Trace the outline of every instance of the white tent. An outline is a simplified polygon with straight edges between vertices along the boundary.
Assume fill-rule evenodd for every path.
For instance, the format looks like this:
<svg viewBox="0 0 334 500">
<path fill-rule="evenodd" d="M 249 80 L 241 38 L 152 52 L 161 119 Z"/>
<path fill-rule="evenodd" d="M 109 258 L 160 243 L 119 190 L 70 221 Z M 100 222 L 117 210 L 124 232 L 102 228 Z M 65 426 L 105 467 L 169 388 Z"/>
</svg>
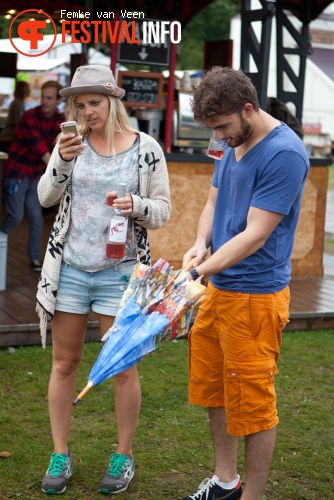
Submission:
<svg viewBox="0 0 334 500">
<path fill-rule="evenodd" d="M 306 64 L 306 70 L 304 92 L 303 112 L 302 116 L 303 124 L 320 123 L 322 134 L 329 134 L 334 139 L 334 80 L 327 75 L 317 64 L 308 57 Z M 276 79 L 276 36 L 275 23 L 273 23 L 268 78 L 268 87 L 267 96 L 277 96 Z M 241 21 L 240 16 L 234 16 L 231 21 L 230 37 L 233 41 L 233 67 L 237 69 L 240 68 L 241 30 Z M 316 23 L 317 29 L 334 32 L 334 16 L 327 15 L 322 20 L 322 16 L 310 23 L 310 31 Z M 252 25 L 259 40 L 261 36 L 261 23 Z M 289 80 L 283 82 L 286 90 L 296 91 Z M 295 73 L 298 74 L 298 62 L 292 56 L 289 61 L 292 67 L 296 64 Z M 298 28 L 301 24 L 299 20 L 291 15 L 290 20 Z M 326 47 L 333 55 L 334 45 L 326 44 Z M 252 60 L 250 66 L 250 71 L 256 71 L 256 66 Z M 291 44 L 295 43 L 291 38 Z"/>
<path fill-rule="evenodd" d="M 29 55 L 23 55 L 16 51 L 9 39 L 0 39 L 0 52 L 17 52 L 17 67 L 18 71 L 30 73 L 37 72 L 40 74 L 44 72 L 60 74 L 64 75 L 63 78 L 67 78 L 70 74 L 70 66 L 71 54 L 77 54 L 82 52 L 82 47 L 81 43 L 72 43 L 70 35 L 67 35 L 63 44 L 62 34 L 58 34 L 55 43 L 51 49 L 42 56 L 34 56 L 36 50 L 30 50 L 28 43 L 19 38 L 14 38 L 13 42 L 16 48 Z M 91 47 L 88 53 L 88 64 L 99 64 L 110 67 L 111 58 Z M 0 89 L 1 94 L 12 95 L 14 84 L 14 80 L 10 78 L 0 78 Z M 54 35 L 45 35 L 43 42 L 39 44 L 39 53 L 48 48 L 54 39 Z M 127 68 L 117 64 L 117 70 L 126 70 Z"/>
</svg>

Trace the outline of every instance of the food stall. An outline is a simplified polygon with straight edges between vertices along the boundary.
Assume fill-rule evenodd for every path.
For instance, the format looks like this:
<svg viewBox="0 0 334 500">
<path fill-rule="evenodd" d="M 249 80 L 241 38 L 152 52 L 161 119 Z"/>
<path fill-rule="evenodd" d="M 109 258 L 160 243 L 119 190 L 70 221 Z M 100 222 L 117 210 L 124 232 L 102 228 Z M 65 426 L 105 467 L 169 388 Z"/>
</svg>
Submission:
<svg viewBox="0 0 334 500">
<path fill-rule="evenodd" d="M 149 232 L 149 237 L 153 261 L 162 256 L 169 261 L 177 268 L 181 267 L 183 255 L 194 242 L 198 221 L 206 200 L 211 183 L 214 165 L 213 160 L 200 154 L 171 153 L 166 155 L 170 180 L 171 192 L 172 213 L 169 221 L 163 228 Z M 305 187 L 292 257 L 292 277 L 323 276 L 324 231 L 328 177 L 328 161 L 324 159 L 311 159 L 311 169 Z"/>
<path fill-rule="evenodd" d="M 206 200 L 210 186 L 214 168 L 214 161 L 205 155 L 211 131 L 194 121 L 190 103 L 192 91 L 174 90 L 173 111 L 173 124 L 171 138 L 171 152 L 165 154 L 168 168 L 171 191 L 172 212 L 170 220 L 163 228 L 149 232 L 153 262 L 162 256 L 177 268 L 181 267 L 183 255 L 194 242 L 198 221 Z M 292 257 L 293 276 L 323 276 L 323 267 L 324 228 L 328 177 L 328 166 L 330 162 L 327 158 L 310 157 L 311 169 L 306 183 Z M 153 136 L 164 146 L 167 94 L 163 90 L 163 81 L 160 73 L 138 72 L 121 72 L 117 83 L 127 90 L 124 100 L 125 105 L 137 119 L 139 128 Z"/>
</svg>

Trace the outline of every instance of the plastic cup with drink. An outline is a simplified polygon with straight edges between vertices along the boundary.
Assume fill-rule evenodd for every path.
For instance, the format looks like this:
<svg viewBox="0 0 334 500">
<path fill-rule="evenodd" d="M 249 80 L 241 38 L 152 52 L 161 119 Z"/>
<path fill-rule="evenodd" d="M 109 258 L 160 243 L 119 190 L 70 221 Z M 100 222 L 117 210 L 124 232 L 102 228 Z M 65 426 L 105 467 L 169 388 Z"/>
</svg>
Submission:
<svg viewBox="0 0 334 500">
<path fill-rule="evenodd" d="M 117 195 L 113 196 L 111 194 L 107 194 L 106 197 L 106 202 L 108 206 L 113 206 L 114 201 L 117 199 Z"/>
<path fill-rule="evenodd" d="M 221 131 L 213 130 L 212 131 L 208 147 L 206 154 L 207 156 L 216 160 L 221 160 L 227 147 L 229 142 L 229 138 L 225 138 Z"/>
</svg>

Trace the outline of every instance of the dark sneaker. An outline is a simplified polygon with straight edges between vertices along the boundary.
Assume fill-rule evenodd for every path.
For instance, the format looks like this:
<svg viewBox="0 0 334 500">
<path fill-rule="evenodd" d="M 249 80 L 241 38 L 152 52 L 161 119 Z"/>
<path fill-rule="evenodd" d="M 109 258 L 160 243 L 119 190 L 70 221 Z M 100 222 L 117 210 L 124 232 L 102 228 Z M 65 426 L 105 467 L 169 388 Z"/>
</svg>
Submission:
<svg viewBox="0 0 334 500">
<path fill-rule="evenodd" d="M 129 457 L 125 455 L 115 453 L 109 456 L 110 463 L 108 471 L 103 479 L 100 484 L 100 492 L 107 494 L 116 494 L 125 491 L 134 475 L 134 459 Z"/>
<path fill-rule="evenodd" d="M 214 477 L 210 479 L 206 477 L 198 487 L 198 491 L 192 495 L 183 498 L 182 500 L 240 500 L 242 493 L 242 489 L 240 479 L 235 488 L 228 490 L 222 488 L 216 483 L 216 479 Z"/>
<path fill-rule="evenodd" d="M 52 453 L 49 467 L 43 480 L 42 485 L 42 491 L 47 494 L 63 494 L 66 490 L 67 482 L 68 478 L 72 475 L 73 471 L 72 466 L 73 466 L 72 457 L 69 451 L 68 455 L 64 454 L 60 454 Z"/>
<path fill-rule="evenodd" d="M 30 266 L 32 271 L 39 272 L 42 270 L 42 265 L 40 261 L 38 260 L 33 260 L 32 262 L 31 260 Z"/>
</svg>

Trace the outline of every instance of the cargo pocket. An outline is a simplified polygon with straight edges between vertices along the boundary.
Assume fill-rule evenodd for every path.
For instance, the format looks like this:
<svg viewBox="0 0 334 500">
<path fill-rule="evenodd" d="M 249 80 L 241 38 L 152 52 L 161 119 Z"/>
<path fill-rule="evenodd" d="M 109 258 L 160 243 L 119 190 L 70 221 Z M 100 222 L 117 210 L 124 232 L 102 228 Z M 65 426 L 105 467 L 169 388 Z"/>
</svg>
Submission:
<svg viewBox="0 0 334 500">
<path fill-rule="evenodd" d="M 283 330 L 286 325 L 290 322 L 289 317 L 289 310 L 285 310 L 281 311 L 278 311 L 277 314 L 278 329 L 281 331 Z"/>
<path fill-rule="evenodd" d="M 289 287 L 286 288 L 276 294 L 277 300 L 276 306 L 277 310 L 277 329 L 281 332 L 289 322 L 289 318 L 290 314 L 289 315 L 290 292 Z"/>
<path fill-rule="evenodd" d="M 252 360 L 247 359 L 235 360 L 227 359 L 225 381 L 225 398 L 226 410 L 229 416 L 247 421 L 254 418 L 263 416 L 276 410 L 276 396 L 274 386 L 274 376 L 278 373 L 274 358 L 267 358 Z"/>
</svg>

